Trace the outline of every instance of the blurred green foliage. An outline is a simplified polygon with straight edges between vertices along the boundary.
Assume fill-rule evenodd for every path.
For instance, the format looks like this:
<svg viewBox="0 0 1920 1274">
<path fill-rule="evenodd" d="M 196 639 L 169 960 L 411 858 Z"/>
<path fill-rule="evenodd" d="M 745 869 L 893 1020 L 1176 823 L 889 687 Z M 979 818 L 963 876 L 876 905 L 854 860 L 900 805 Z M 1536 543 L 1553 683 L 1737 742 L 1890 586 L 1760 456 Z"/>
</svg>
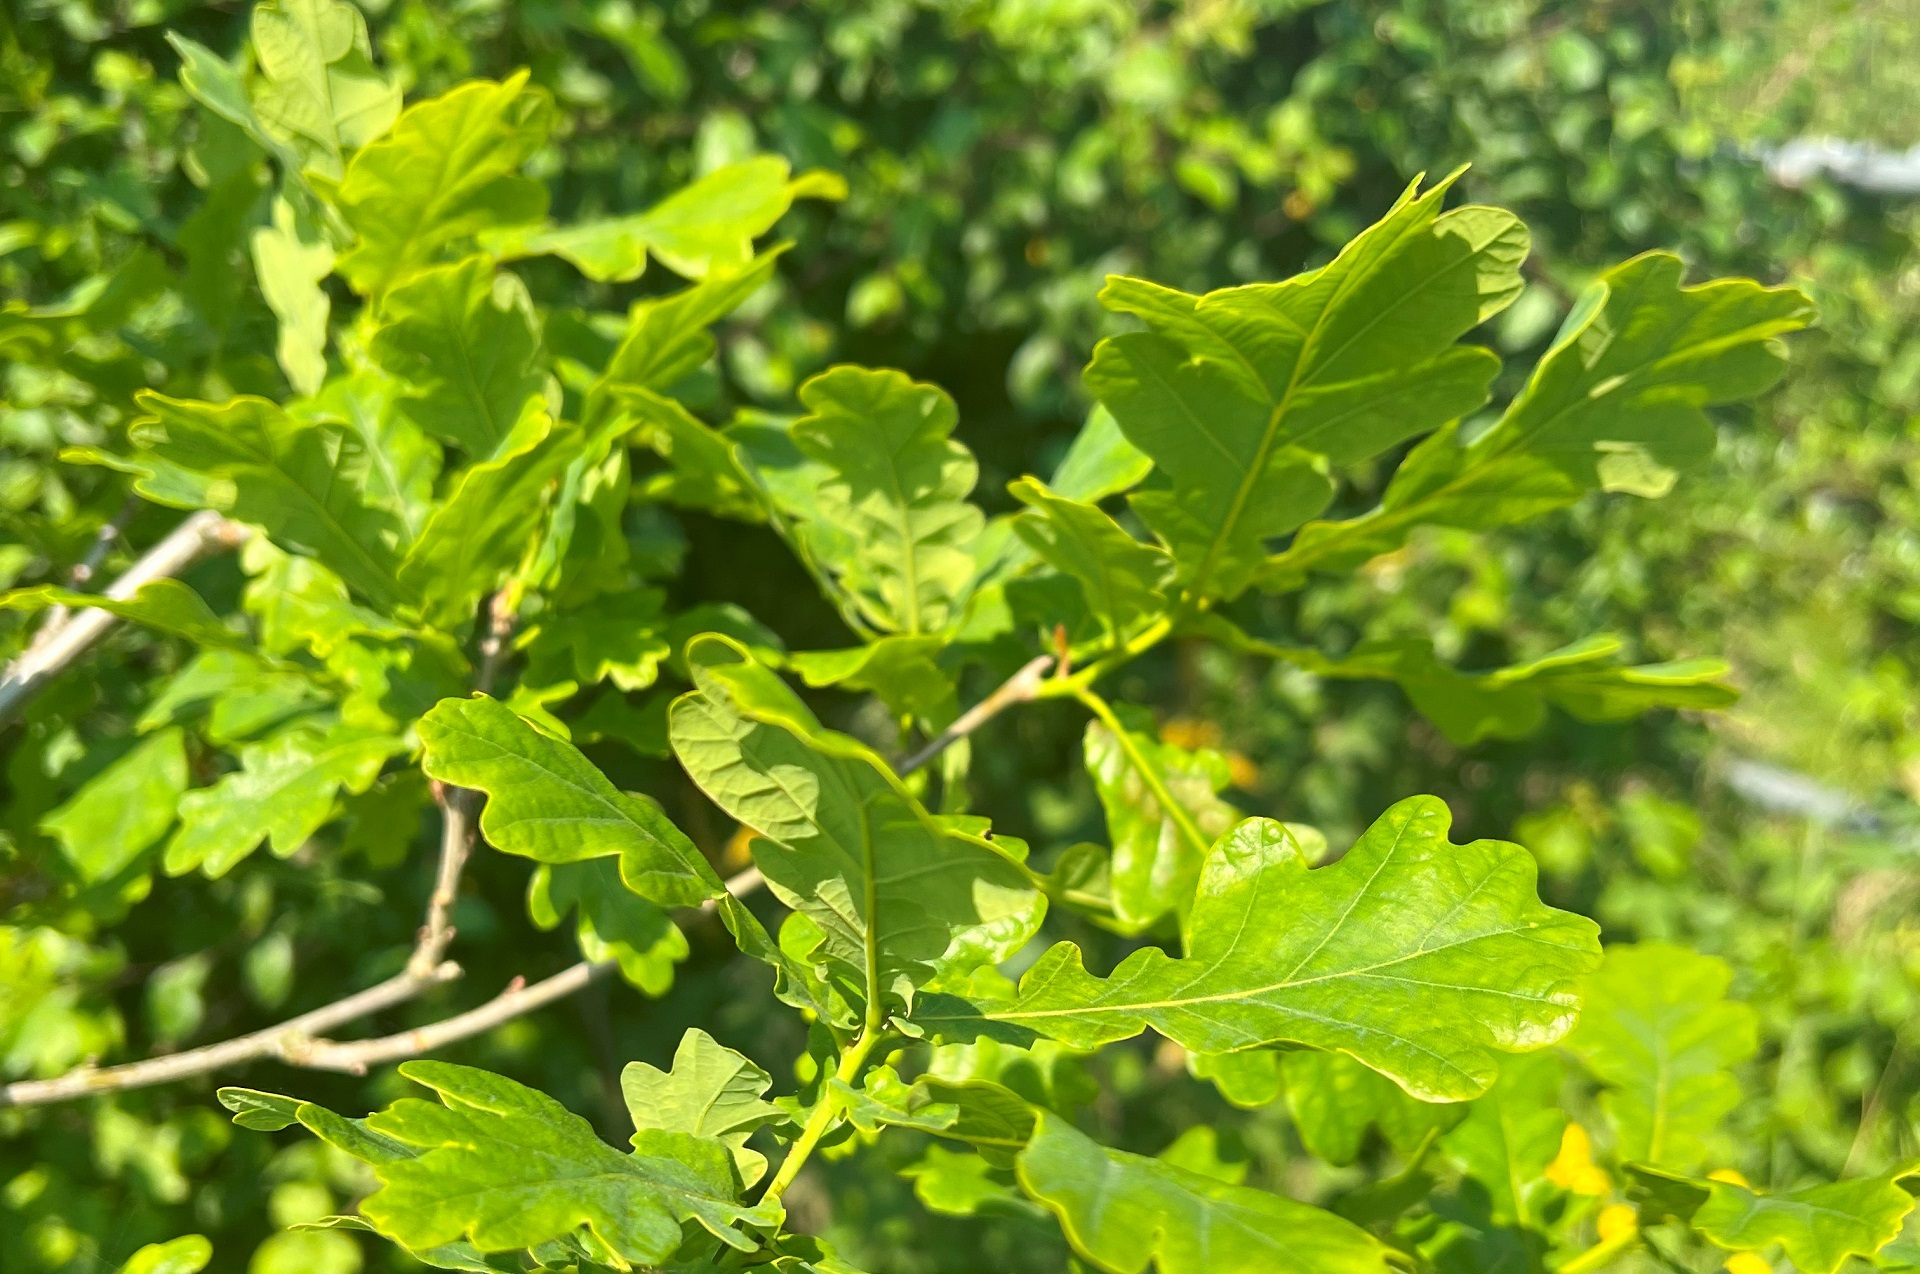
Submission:
<svg viewBox="0 0 1920 1274">
<path fill-rule="evenodd" d="M 559 105 L 559 127 L 534 160 L 561 222 L 643 208 L 697 176 L 760 151 L 846 178 L 844 203 L 797 203 L 778 229 L 798 242 L 772 285 L 724 325 L 699 405 L 791 410 L 799 381 L 839 359 L 899 367 L 954 394 L 992 512 L 1011 477 L 1052 470 L 1089 405 L 1077 372 L 1110 322 L 1093 301 L 1106 274 L 1129 271 L 1196 292 L 1316 266 L 1384 208 L 1412 175 L 1471 162 L 1461 192 L 1518 211 L 1535 233 L 1528 288 L 1489 335 L 1523 372 L 1593 272 L 1648 247 L 1676 248 L 1701 272 L 1800 283 L 1823 313 L 1785 388 L 1725 417 L 1712 469 L 1659 503 L 1602 495 L 1517 532 L 1427 532 L 1353 576 L 1235 604 L 1234 617 L 1338 656 L 1362 640 L 1420 637 L 1468 669 L 1522 662 L 1596 630 L 1638 634 L 1637 658 L 1727 657 L 1746 696 L 1732 712 L 1587 726 L 1560 715 L 1527 740 L 1452 744 L 1388 685 L 1344 682 L 1210 648 L 1163 651 L 1124 674 L 1123 693 L 1156 706 L 1163 740 L 1223 751 L 1242 805 L 1312 821 L 1345 845 L 1395 796 L 1437 792 L 1466 834 L 1513 836 L 1540 858 L 1547 900 L 1597 917 L 1611 941 L 1672 939 L 1727 958 L 1759 1028 L 1719 1160 L 1774 1188 L 1882 1168 L 1916 1151 L 1914 1028 L 1920 962 L 1915 661 L 1920 608 L 1920 211 L 1829 183 L 1779 189 L 1743 147 L 1816 129 L 1911 143 L 1915 104 L 1894 5 L 1677 5 L 1629 0 L 1198 0 L 1177 6 L 1102 0 L 826 0 L 814 4 L 397 2 L 366 6 L 375 53 L 411 98 L 526 66 Z M 135 392 L 286 395 L 274 319 L 236 242 L 272 217 L 265 167 L 179 86 L 169 29 L 230 55 L 246 36 L 244 8 L 149 1 L 23 0 L 0 15 L 0 584 L 62 583 L 127 500 L 110 471 L 59 463 L 61 449 L 122 444 Z M 432 881 L 417 802 L 358 798 L 343 855 L 288 863 L 261 855 L 212 884 L 66 871 L 42 818 L 127 755 L 127 726 L 148 704 L 135 676 L 66 677 L 8 737 L 0 852 L 0 1065 L 9 1078 L 228 1037 L 394 971 Z M 194 1082 L 44 1111 L 0 1111 L 0 1271 L 93 1274 L 188 1230 L 212 1237 L 217 1269 L 346 1273 L 398 1258 L 342 1232 L 285 1229 L 337 1210 L 369 1187 L 361 1166 L 317 1144 L 236 1133 Z M 543 1087 L 614 1131 L 620 1061 L 665 1062 L 683 1026 L 702 1020 L 773 1068 L 804 1060 L 805 1039 L 699 936 L 673 991 L 657 1002 L 603 986 L 454 1051 Z M 990 1222 L 926 1214 L 926 1182 L 877 1170 L 891 1143 L 827 1163 L 833 1202 L 795 1190 L 789 1204 L 866 1267 L 893 1271 L 1061 1269 L 1067 1255 L 1052 1223 L 1010 1204 Z M 1194 1121 L 1233 1120 L 1232 1151 L 1303 1196 L 1335 1194 L 1360 1178 L 1301 1155 L 1302 1123 L 1282 1102 L 1237 1117 L 1174 1057 L 1135 1048 L 1104 1055 L 1095 1119 L 1107 1144 L 1157 1154 Z M 1051 849 L 1098 834 L 1101 795 L 1077 761 L 1079 716 L 1040 704 L 975 742 L 973 799 L 1007 830 Z M 780 548 L 767 531 L 689 513 L 650 527 L 652 550 L 685 564 L 673 603 L 736 599 L 807 647 L 842 645 L 846 631 L 808 587 L 743 565 Z M 571 961 L 569 929 L 544 938 L 523 915 L 524 867 L 487 858 L 458 904 L 469 995 Z M 552 341 L 596 362 L 610 339 L 590 319 L 661 285 L 584 282 L 557 261 L 525 262 Z M 659 792 L 694 837 L 718 853 L 726 830 L 668 768 L 606 743 L 592 753 L 625 783 Z M 1738 763 L 1758 759 L 1814 778 L 1845 797 L 1771 812 L 1742 792 L 1793 790 Z M 94 666 L 157 675 L 184 660 L 169 644 L 121 630 Z M 333 1107 L 358 1112 L 399 1094 L 393 1077 L 305 1079 Z M 228 560 L 198 567 L 192 582 L 224 612 L 245 580 Z M 1345 474 L 1337 512 L 1370 507 L 1392 465 Z M 142 505 L 123 539 L 150 544 L 170 516 Z M 407 1011 L 425 1021 L 458 1003 L 452 992 Z M 0 639 L 12 654 L 32 630 L 17 616 Z"/>
</svg>

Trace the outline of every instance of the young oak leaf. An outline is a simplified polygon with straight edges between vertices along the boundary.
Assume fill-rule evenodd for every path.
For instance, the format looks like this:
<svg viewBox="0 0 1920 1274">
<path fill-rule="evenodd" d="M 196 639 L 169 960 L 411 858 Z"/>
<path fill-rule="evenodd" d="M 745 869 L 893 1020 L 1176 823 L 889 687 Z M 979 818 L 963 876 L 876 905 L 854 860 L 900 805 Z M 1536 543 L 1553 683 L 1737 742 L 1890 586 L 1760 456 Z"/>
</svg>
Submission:
<svg viewBox="0 0 1920 1274">
<path fill-rule="evenodd" d="M 689 644 L 687 656 L 697 690 L 676 700 L 670 711 L 670 735 L 675 752 L 693 781 L 727 814 L 760 834 L 753 844 L 754 859 L 777 898 L 816 924 L 822 937 L 813 958 L 873 1013 L 911 1005 L 915 990 L 943 971 L 958 972 L 1003 960 L 1032 937 L 1044 911 L 1044 897 L 1021 862 L 983 834 L 927 813 L 880 758 L 854 739 L 825 729 L 782 681 L 730 639 L 708 634 Z"/>
<path fill-rule="evenodd" d="M 557 115 L 545 92 L 527 87 L 528 73 L 522 70 L 501 82 L 476 80 L 406 109 L 390 132 L 358 151 L 348 165 L 337 196 L 341 212 L 359 240 L 339 261 L 339 270 L 361 295 L 376 295 L 435 258 L 454 243 L 494 227 L 538 221 L 545 214 L 548 196 L 543 182 L 520 174 L 520 168 L 545 141 Z"/>
<path fill-rule="evenodd" d="M 1100 297 L 1103 306 L 1142 319 L 1150 330 L 1108 338 L 1097 347 L 1085 380 L 1134 444 L 1153 458 L 1169 485 L 1134 495 L 1135 510 L 1169 545 L 1193 598 L 1232 597 L 1245 588 L 1266 557 L 1266 540 L 1293 530 L 1324 507 L 1333 491 L 1325 466 L 1364 460 L 1482 404 L 1500 361 L 1488 350 L 1454 345 L 1459 337 L 1511 303 L 1521 290 L 1519 267 L 1527 252 L 1527 231 L 1510 212 L 1480 206 L 1440 212 L 1453 175 L 1422 194 L 1417 177 L 1383 219 L 1354 239 L 1326 266 L 1277 284 L 1256 284 L 1195 296 L 1131 278 L 1112 277 Z"/>
<path fill-rule="evenodd" d="M 240 750 L 241 769 L 211 786 L 186 793 L 179 801 L 180 825 L 164 849 L 163 866 L 168 875 L 180 875 L 198 868 L 211 878 L 223 875 L 267 840 L 275 856 L 290 856 L 335 814 L 339 792 L 364 792 L 374 781 L 387 758 L 405 747 L 403 741 L 385 733 L 342 722 L 322 731 L 298 725 Z"/>
<path fill-rule="evenodd" d="M 739 1227 L 777 1228 L 783 1216 L 776 1203 L 747 1207 L 738 1202 L 732 1156 L 719 1141 L 682 1132 L 646 1130 L 634 1134 L 635 1152 L 623 1155 L 600 1140 L 589 1123 L 544 1094 L 489 1072 L 447 1063 L 410 1060 L 399 1067 L 403 1075 L 435 1091 L 443 1104 L 408 1098 L 368 1117 L 365 1128 L 410 1150 L 413 1156 L 375 1164 L 382 1188 L 362 1201 L 361 1211 L 380 1231 L 412 1249 L 426 1249 L 465 1238 L 482 1252 L 533 1247 L 585 1227 L 618 1256 L 645 1265 L 661 1265 L 682 1244 L 682 1220 L 693 1220 L 735 1250 L 752 1251 L 758 1244 Z"/>
<path fill-rule="evenodd" d="M 1027 477 L 1010 484 L 1009 491 L 1029 509 L 1014 519 L 1014 530 L 1042 561 L 1079 582 L 1092 613 L 1101 621 L 1111 645 L 1117 646 L 1167 610 L 1167 587 L 1175 571 L 1172 560 L 1163 549 L 1138 541 L 1095 505 L 1061 497 L 1036 478 Z"/>
<path fill-rule="evenodd" d="M 572 745 L 540 732 L 498 701 L 478 694 L 472 699 L 443 699 L 418 722 L 425 772 L 443 782 L 484 792 L 489 798 L 480 818 L 480 831 L 495 848 L 545 863 L 561 864 L 619 855 L 621 878 L 628 888 L 659 907 L 695 906 L 724 892 L 720 879 L 689 839 L 648 799 L 621 792 Z"/>
<path fill-rule="evenodd" d="M 844 198 L 844 187 L 815 173 L 791 180 L 789 163 L 779 156 L 759 155 L 714 170 L 639 213 L 564 226 L 500 230 L 484 236 L 485 246 L 501 259 L 550 253 L 564 258 L 592 280 L 628 282 L 643 274 L 650 253 L 686 278 L 700 279 L 741 270 L 751 261 L 753 240 L 769 231 L 798 197 Z"/>
<path fill-rule="evenodd" d="M 1054 1113 L 1041 1112 L 1029 1145 L 1019 1156 L 1017 1171 L 1022 1189 L 1057 1215 L 1072 1247 L 1085 1259 L 1111 1274 L 1141 1274 L 1152 1261 L 1161 1274 L 1269 1274 L 1277 1269 L 1312 1274 L 1386 1274 L 1393 1266 L 1389 1248 L 1354 1224 L 1333 1214 L 1265 1191 L 1227 1183 L 1168 1162 L 1101 1147 Z"/>
<path fill-rule="evenodd" d="M 683 1035 L 667 1073 L 643 1062 L 631 1062 L 622 1071 L 621 1086 L 628 1111 L 637 1131 L 636 1139 L 649 1130 L 684 1133 L 717 1140 L 729 1149 L 744 1186 L 751 1187 L 765 1174 L 766 1158 L 745 1144 L 756 1128 L 788 1120 L 786 1112 L 762 1099 L 772 1082 L 767 1072 L 740 1053 L 721 1045 L 703 1030 L 693 1029 Z"/>
<path fill-rule="evenodd" d="M 1594 922 L 1539 903 L 1533 857 L 1518 845 L 1486 840 L 1455 846 L 1446 839 L 1450 813 L 1435 797 L 1412 797 L 1388 809 L 1339 862 L 1310 870 L 1290 835 L 1228 835 L 1208 854 L 1188 923 L 1189 953 L 1179 960 L 1152 946 L 1133 953 L 1105 979 L 1087 974 L 1074 943 L 1057 943 L 1023 976 L 1016 999 L 955 1007 L 947 1000 L 914 1020 L 947 1036 L 1029 1030 L 1089 1049 L 1153 1029 L 1197 1053 L 1224 1053 L 1286 1041 L 1348 1053 L 1425 1101 L 1455 1101 L 1477 1097 L 1493 1082 L 1500 1053 L 1534 1050 L 1558 1041 L 1574 1024 L 1580 977 L 1600 958 Z"/>
<path fill-rule="evenodd" d="M 1107 875 L 1115 919 L 1128 929 L 1141 930 L 1168 913 L 1186 916 L 1208 849 L 1242 817 L 1216 794 L 1230 782 L 1226 758 L 1209 749 L 1190 751 L 1127 727 L 1119 734 L 1097 721 L 1088 722 L 1082 753 L 1106 816 L 1112 846 Z M 1149 770 L 1180 808 L 1168 809 L 1147 777 Z M 1263 819 L 1252 827 L 1270 826 Z"/>
<path fill-rule="evenodd" d="M 373 359 L 412 391 L 399 399 L 399 409 L 430 436 L 462 448 L 474 462 L 494 457 L 519 422 L 528 399 L 542 393 L 546 375 L 538 360 L 542 338 L 526 287 L 512 273 L 496 272 L 489 257 L 475 256 L 450 265 L 422 270 L 388 292 L 379 303 L 379 326 L 368 347 Z"/>
<path fill-rule="evenodd" d="M 898 371 L 838 366 L 805 382 L 798 395 L 810 413 L 792 425 L 787 435 L 801 456 L 822 470 L 822 477 L 786 513 L 807 551 L 844 589 L 854 618 L 878 631 L 914 635 L 937 632 L 955 620 L 977 570 L 970 546 L 981 533 L 985 516 L 965 499 L 977 481 L 978 467 L 970 451 L 950 437 L 958 418 L 952 399 L 937 386 L 914 382 Z"/>
<path fill-rule="evenodd" d="M 1671 1217 L 1682 1220 L 1718 1247 L 1735 1251 L 1752 1251 L 1778 1244 L 1800 1274 L 1835 1274 L 1850 1256 L 1870 1257 L 1900 1235 L 1903 1220 L 1915 1208 L 1913 1164 L 1905 1164 L 1884 1175 L 1830 1183 L 1768 1195 L 1735 1182 L 1691 1177 L 1640 1165 L 1629 1165 L 1643 1225 Z"/>
<path fill-rule="evenodd" d="M 1611 946 L 1586 983 L 1581 1020 L 1565 1045 L 1605 1086 L 1600 1103 L 1614 1129 L 1616 1157 L 1682 1171 L 1697 1169 L 1710 1154 L 1709 1138 L 1741 1101 L 1741 1087 L 1731 1068 L 1752 1056 L 1757 1046 L 1757 1014 L 1748 1006 L 1725 998 L 1733 972 L 1724 961 L 1666 943 Z"/>
<path fill-rule="evenodd" d="M 529 882 L 528 911 L 535 925 L 544 930 L 556 929 L 570 911 L 577 911 L 575 934 L 582 956 L 591 961 L 616 960 L 626 980 L 649 996 L 662 996 L 671 988 L 676 964 L 687 957 L 690 949 L 685 934 L 663 909 L 624 886 L 617 859 L 599 858 L 573 863 L 541 864 Z"/>
<path fill-rule="evenodd" d="M 336 181 L 342 176 L 342 154 L 383 134 L 401 113 L 401 85 L 379 74 L 372 64 L 372 50 L 363 16 L 353 5 L 336 0 L 272 0 L 256 5 L 251 18 L 252 47 L 263 77 L 252 92 L 252 104 L 261 125 L 302 155 L 308 168 Z"/>
<path fill-rule="evenodd" d="M 1401 546 L 1420 523 L 1487 531 L 1564 507 L 1594 489 L 1664 496 L 1679 470 L 1710 455 L 1716 436 L 1706 406 L 1752 397 L 1777 381 L 1786 359 L 1779 337 L 1807 326 L 1814 314 L 1812 303 L 1799 290 L 1732 278 L 1683 288 L 1684 264 L 1673 254 L 1653 251 L 1602 273 L 1577 303 L 1523 390 L 1493 427 L 1463 445 L 1457 424 L 1442 429 L 1415 448 L 1393 476 L 1378 508 L 1355 519 L 1310 524 L 1260 571 L 1260 586 L 1273 591 L 1301 588 L 1310 572 L 1344 569 Z"/>
</svg>

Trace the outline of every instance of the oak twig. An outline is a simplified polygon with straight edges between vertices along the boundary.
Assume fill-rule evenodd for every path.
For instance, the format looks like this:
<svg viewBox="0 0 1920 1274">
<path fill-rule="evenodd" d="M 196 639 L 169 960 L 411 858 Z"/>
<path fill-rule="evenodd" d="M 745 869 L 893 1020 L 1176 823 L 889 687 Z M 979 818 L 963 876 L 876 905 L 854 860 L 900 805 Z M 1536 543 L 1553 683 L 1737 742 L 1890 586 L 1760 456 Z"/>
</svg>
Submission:
<svg viewBox="0 0 1920 1274">
<path fill-rule="evenodd" d="M 102 609 L 90 608 L 46 625 L 30 646 L 0 676 L 0 725 L 10 721 L 45 684 L 68 666 L 118 622 L 118 617 Z M 104 596 L 114 600 L 128 599 L 143 585 L 154 580 L 177 575 L 210 552 L 236 547 L 245 537 L 245 528 L 210 510 L 191 515 L 141 557 L 105 590 Z"/>
<path fill-rule="evenodd" d="M 1034 698 L 1042 680 L 1055 661 L 1052 655 L 1041 655 L 1030 661 L 993 692 L 958 718 L 945 730 L 901 763 L 897 770 L 903 777 L 923 767 L 960 739 L 967 736 L 1005 708 Z"/>
</svg>

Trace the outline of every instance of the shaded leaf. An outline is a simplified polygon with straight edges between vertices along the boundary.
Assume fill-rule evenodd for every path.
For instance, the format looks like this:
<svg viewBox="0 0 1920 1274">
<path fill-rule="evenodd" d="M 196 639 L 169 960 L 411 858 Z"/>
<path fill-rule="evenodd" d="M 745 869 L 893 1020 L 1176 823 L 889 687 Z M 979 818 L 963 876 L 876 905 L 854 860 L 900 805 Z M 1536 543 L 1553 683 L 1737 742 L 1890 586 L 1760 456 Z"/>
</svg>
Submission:
<svg viewBox="0 0 1920 1274">
<path fill-rule="evenodd" d="M 86 883 L 95 883 L 112 878 L 128 867 L 172 826 L 178 801 L 189 785 L 183 732 L 168 728 L 154 734 L 92 778 L 59 807 L 40 820 L 40 828 L 59 843 L 62 853 Z"/>
<path fill-rule="evenodd" d="M 1581 1020 L 1565 1045 L 1606 1088 L 1600 1103 L 1613 1127 L 1618 1158 L 1691 1172 L 1708 1159 L 1712 1134 L 1741 1101 L 1741 1085 L 1730 1069 L 1752 1056 L 1757 1046 L 1757 1015 L 1749 1006 L 1726 999 L 1733 972 L 1724 961 L 1666 943 L 1609 946 L 1601 965 L 1587 979 Z"/>
<path fill-rule="evenodd" d="M 519 422 L 492 458 L 463 470 L 451 492 L 434 511 L 399 567 L 399 582 L 417 599 L 424 614 L 449 627 L 470 618 L 476 603 L 532 552 L 548 503 L 570 466 L 584 459 L 597 459 L 613 441 L 611 430 L 591 436 L 571 422 L 553 422 L 540 398 L 527 399 Z"/>
<path fill-rule="evenodd" d="M 1057 1115 L 1042 1113 L 1030 1144 L 1018 1159 L 1019 1181 L 1027 1193 L 1056 1213 L 1075 1251 L 1099 1268 L 1119 1274 L 1139 1274 L 1152 1262 L 1162 1274 L 1269 1274 L 1276 1270 L 1334 1274 L 1388 1271 L 1388 1249 L 1357 1226 L 1330 1213 L 1264 1191 L 1231 1184 L 1162 1161 L 1110 1149 L 1093 1142 Z"/>
<path fill-rule="evenodd" d="M 1431 1131 L 1449 1129 L 1467 1115 L 1467 1105 L 1418 1101 L 1386 1078 L 1345 1054 L 1313 1051 L 1295 1051 L 1278 1055 L 1288 1110 L 1308 1151 L 1331 1164 L 1346 1165 L 1358 1158 L 1368 1129 L 1377 1127 L 1397 1152 L 1410 1155 Z M 1504 1077 L 1516 1063 L 1507 1061 L 1500 1072 Z"/>
<path fill-rule="evenodd" d="M 1469 1106 L 1465 1120 L 1443 1137 L 1442 1145 L 1488 1193 L 1491 1219 L 1497 1223 L 1527 1225 L 1536 1222 L 1530 1194 L 1558 1153 L 1567 1119 L 1560 1108 L 1561 1064 L 1552 1054 L 1536 1054 L 1507 1059 L 1492 1087 Z"/>
<path fill-rule="evenodd" d="M 578 909 L 575 930 L 582 958 L 596 962 L 616 959 L 626 980 L 650 996 L 662 996 L 672 987 L 675 965 L 689 955 L 688 940 L 664 910 L 624 886 L 618 862 L 610 857 L 570 863 L 541 864 L 529 882 L 529 911 L 534 923 L 544 930 L 557 927 L 569 912 Z"/>
</svg>

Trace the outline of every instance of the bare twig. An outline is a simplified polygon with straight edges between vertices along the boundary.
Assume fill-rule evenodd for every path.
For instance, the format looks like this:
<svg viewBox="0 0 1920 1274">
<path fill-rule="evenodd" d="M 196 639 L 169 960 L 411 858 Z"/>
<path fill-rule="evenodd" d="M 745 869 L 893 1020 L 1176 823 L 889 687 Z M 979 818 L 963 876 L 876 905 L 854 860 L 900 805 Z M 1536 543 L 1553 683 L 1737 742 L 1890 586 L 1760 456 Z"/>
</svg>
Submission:
<svg viewBox="0 0 1920 1274">
<path fill-rule="evenodd" d="M 903 776 L 922 768 L 955 742 L 970 734 L 1007 707 L 1033 699 L 1042 680 L 1055 661 L 1052 655 L 1042 655 L 1032 659 L 998 688 L 958 718 L 944 731 L 901 763 L 897 771 Z"/>
<path fill-rule="evenodd" d="M 12 719 L 31 697 L 117 623 L 118 617 L 104 610 L 91 607 L 50 629 L 0 675 L 0 725 Z M 236 547 L 246 535 L 243 527 L 209 510 L 194 514 L 154 546 L 108 587 L 105 597 L 124 601 L 149 581 L 177 575 L 209 552 Z"/>
<path fill-rule="evenodd" d="M 86 1069 L 52 1080 L 19 1082 L 0 1089 L 0 1107 L 46 1104 L 104 1092 L 144 1087 L 208 1073 L 248 1061 L 271 1057 L 304 1068 L 363 1073 L 372 1066 L 413 1057 L 479 1034 L 566 997 L 617 968 L 617 962 L 580 962 L 533 985 L 517 977 L 493 1000 L 467 1012 L 394 1035 L 341 1043 L 317 1037 L 320 1032 L 413 999 L 428 986 L 459 977 L 460 968 L 449 960 L 435 964 L 426 983 L 418 979 L 411 959 L 407 971 L 374 987 L 261 1032 L 178 1054 L 104 1069 Z M 1051 655 L 1034 659 L 898 768 L 903 776 L 917 770 L 1008 706 L 1032 699 L 1052 662 Z M 439 880 L 457 884 L 459 863 L 464 862 L 471 831 L 469 819 L 454 814 L 466 804 L 448 792 Z M 425 962 L 424 950 L 443 951 L 453 932 L 438 901 L 443 895 L 438 883 L 414 959 Z M 724 882 L 727 892 L 737 898 L 757 890 L 763 882 L 758 869 L 747 869 Z M 451 908 L 452 888 L 447 888 L 444 908 Z M 711 912 L 717 906 L 711 899 L 699 911 Z M 457 841 L 455 854 L 446 848 Z"/>
<path fill-rule="evenodd" d="M 288 1059 L 304 1067 L 362 1074 L 375 1065 L 415 1057 L 445 1045 L 475 1036 L 576 992 L 619 967 L 615 961 L 580 962 L 531 986 L 517 976 L 499 996 L 474 1010 L 412 1030 L 380 1038 L 342 1043 L 314 1039 L 298 1057 Z M 763 881 L 757 869 L 747 869 L 724 882 L 728 893 L 739 898 L 757 889 Z M 698 909 L 703 914 L 714 911 L 716 905 L 711 900 Z"/>
<path fill-rule="evenodd" d="M 109 1092 L 145 1087 L 204 1074 L 260 1058 L 275 1057 L 297 1064 L 301 1048 L 318 1032 L 327 1031 L 416 997 L 424 987 L 409 973 L 403 973 L 374 986 L 269 1028 L 198 1049 L 109 1068 L 85 1067 L 54 1079 L 16 1082 L 0 1089 L 0 1107 L 48 1104 Z M 431 985 L 459 977 L 459 967 L 449 962 L 433 971 Z"/>
</svg>

